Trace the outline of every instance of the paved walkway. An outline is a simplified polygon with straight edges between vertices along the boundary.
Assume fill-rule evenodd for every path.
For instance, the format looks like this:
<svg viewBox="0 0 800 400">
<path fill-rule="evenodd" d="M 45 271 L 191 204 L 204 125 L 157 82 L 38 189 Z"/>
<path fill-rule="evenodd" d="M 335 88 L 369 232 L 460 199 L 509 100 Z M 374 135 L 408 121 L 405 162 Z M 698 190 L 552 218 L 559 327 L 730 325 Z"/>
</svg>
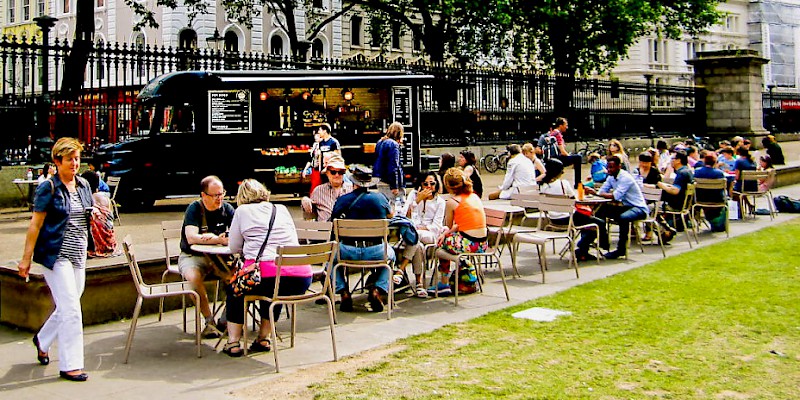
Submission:
<svg viewBox="0 0 800 400">
<path fill-rule="evenodd" d="M 181 311 L 169 312 L 163 322 L 157 322 L 155 316 L 149 315 L 140 319 L 129 365 L 122 363 L 128 320 L 86 327 L 85 332 L 86 369 L 92 378 L 82 385 L 58 379 L 57 347 L 51 350 L 52 364 L 46 367 L 38 366 L 29 334 L 0 326 L 0 398 L 18 400 L 48 397 L 68 399 L 113 398 L 117 400 L 165 398 L 181 399 L 232 398 L 231 392 L 257 383 L 267 385 L 279 375 L 274 373 L 272 354 L 266 353 L 247 358 L 233 359 L 214 351 L 215 340 L 204 340 L 203 358 L 194 357 L 193 335 L 181 332 Z M 644 254 L 634 247 L 628 259 L 582 264 L 580 279 L 576 279 L 574 271 L 566 268 L 566 263 L 549 254 L 550 270 L 543 285 L 533 247 L 523 247 L 519 256 L 522 278 L 509 280 L 510 302 L 505 300 L 497 271 L 489 271 L 484 293 L 461 297 L 459 307 L 454 307 L 452 297 L 423 300 L 400 295 L 393 319 L 386 320 L 386 313 L 372 314 L 361 307 L 366 301 L 365 297 L 356 298 L 356 313 L 340 313 L 336 333 L 340 357 L 354 355 L 412 335 L 428 332 L 451 323 L 468 320 L 492 311 L 558 292 L 572 287 L 663 259 L 657 246 L 646 246 Z M 331 361 L 330 343 L 323 307 L 311 305 L 299 309 L 298 336 L 295 349 L 288 349 L 288 321 L 284 319 L 277 324 L 287 341 L 280 343 L 283 375 L 301 368 L 312 368 Z M 152 244 L 159 238 L 157 221 L 182 217 L 180 208 L 145 214 L 124 214 L 120 234 L 131 233 L 137 243 Z M 6 222 L 0 225 L 0 260 L 17 258 L 26 222 Z M 774 223 L 766 215 L 746 222 L 731 222 L 731 237 L 736 236 L 794 218 L 780 214 Z M 668 257 L 690 251 L 684 236 L 678 236 L 668 248 Z M 700 236 L 700 248 L 725 240 L 725 234 L 702 232 Z M 800 185 L 777 189 L 774 193 L 800 197 Z M 502 260 L 510 276 L 510 259 L 506 253 Z M 493 185 L 502 176 L 494 175 L 487 180 Z"/>
</svg>

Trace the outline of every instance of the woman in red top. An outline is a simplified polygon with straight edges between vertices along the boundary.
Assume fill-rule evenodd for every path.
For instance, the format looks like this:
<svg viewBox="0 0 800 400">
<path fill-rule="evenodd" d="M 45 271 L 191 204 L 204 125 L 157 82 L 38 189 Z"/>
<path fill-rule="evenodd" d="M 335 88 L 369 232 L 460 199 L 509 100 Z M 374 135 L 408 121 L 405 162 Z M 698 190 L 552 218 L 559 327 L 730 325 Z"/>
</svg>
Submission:
<svg viewBox="0 0 800 400">
<path fill-rule="evenodd" d="M 438 238 L 439 247 L 451 254 L 458 254 L 466 252 L 480 253 L 488 250 L 486 218 L 482 203 L 479 197 L 473 193 L 471 180 L 458 168 L 449 168 L 443 178 L 446 189 L 453 196 L 446 201 L 445 216 L 445 224 L 449 229 Z M 477 281 L 476 269 L 472 263 L 465 260 L 461 270 L 468 271 L 458 278 L 459 292 L 472 293 Z M 432 293 L 438 290 L 439 294 L 450 294 L 449 276 L 451 272 L 450 261 L 445 259 L 440 259 L 439 268 L 441 279 L 437 286 L 429 289 Z"/>
</svg>

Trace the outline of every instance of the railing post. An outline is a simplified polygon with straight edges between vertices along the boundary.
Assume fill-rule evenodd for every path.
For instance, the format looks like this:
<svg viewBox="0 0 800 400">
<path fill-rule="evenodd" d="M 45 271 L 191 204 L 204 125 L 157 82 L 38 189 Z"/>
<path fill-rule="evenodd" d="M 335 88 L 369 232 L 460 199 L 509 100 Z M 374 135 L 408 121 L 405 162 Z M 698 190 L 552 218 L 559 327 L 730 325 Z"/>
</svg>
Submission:
<svg viewBox="0 0 800 400">
<path fill-rule="evenodd" d="M 35 133 L 31 146 L 31 153 L 28 157 L 34 162 L 42 161 L 39 156 L 41 152 L 37 145 L 41 142 L 37 139 L 49 136 L 50 127 L 49 122 L 49 114 L 51 101 L 49 84 L 50 80 L 49 71 L 49 65 L 50 61 L 49 54 L 50 52 L 49 33 L 51 29 L 56 24 L 57 19 L 47 15 L 34 18 L 34 20 L 42 32 L 41 58 L 42 68 L 42 89 L 37 106 L 37 116 Z M 35 80 L 31 85 L 35 88 Z"/>
</svg>

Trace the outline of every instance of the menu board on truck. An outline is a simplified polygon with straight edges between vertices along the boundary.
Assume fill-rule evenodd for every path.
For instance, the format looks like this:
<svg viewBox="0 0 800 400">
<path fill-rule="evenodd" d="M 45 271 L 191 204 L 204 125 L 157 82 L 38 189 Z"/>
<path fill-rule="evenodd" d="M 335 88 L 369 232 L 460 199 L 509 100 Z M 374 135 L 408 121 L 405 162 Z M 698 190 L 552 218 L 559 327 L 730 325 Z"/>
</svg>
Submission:
<svg viewBox="0 0 800 400">
<path fill-rule="evenodd" d="M 412 116 L 411 91 L 411 87 L 394 87 L 392 91 L 392 109 L 394 117 L 394 121 L 401 123 L 405 127 L 411 127 L 413 124 Z"/>
<path fill-rule="evenodd" d="M 249 90 L 208 90 L 208 96 L 209 118 L 209 127 L 208 132 L 211 134 L 222 134 L 240 132 L 249 134 L 252 130 L 251 101 L 251 95 Z"/>
</svg>

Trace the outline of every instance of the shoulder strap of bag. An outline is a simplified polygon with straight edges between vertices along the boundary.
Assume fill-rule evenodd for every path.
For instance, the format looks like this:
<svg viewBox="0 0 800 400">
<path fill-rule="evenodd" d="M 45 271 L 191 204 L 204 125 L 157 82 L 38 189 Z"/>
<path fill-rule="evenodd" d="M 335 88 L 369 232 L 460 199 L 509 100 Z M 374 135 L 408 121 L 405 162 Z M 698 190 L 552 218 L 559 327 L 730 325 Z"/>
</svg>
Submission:
<svg viewBox="0 0 800 400">
<path fill-rule="evenodd" d="M 47 181 L 50 185 L 51 196 L 55 194 L 55 186 L 53 181 L 52 178 L 48 178 Z"/>
<path fill-rule="evenodd" d="M 263 243 L 255 259 L 255 263 L 258 264 L 268 242 L 274 223 L 277 212 L 277 207 L 271 204 L 272 206 L 272 210 L 267 233 Z"/>
<path fill-rule="evenodd" d="M 356 198 L 347 208 L 344 212 L 340 213 L 339 218 L 344 218 L 354 206 L 367 192 L 361 192 Z"/>
</svg>

